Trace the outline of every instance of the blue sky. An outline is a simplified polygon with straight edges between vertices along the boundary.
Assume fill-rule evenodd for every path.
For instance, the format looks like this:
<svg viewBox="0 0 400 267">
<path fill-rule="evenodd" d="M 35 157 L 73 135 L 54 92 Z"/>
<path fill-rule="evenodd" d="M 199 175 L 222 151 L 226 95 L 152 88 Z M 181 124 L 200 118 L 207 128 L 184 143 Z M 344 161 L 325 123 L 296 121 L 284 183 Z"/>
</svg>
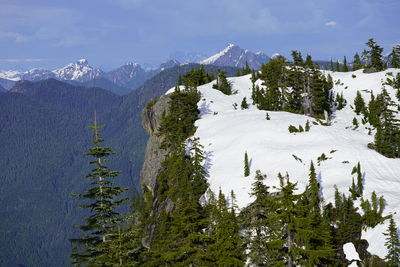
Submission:
<svg viewBox="0 0 400 267">
<path fill-rule="evenodd" d="M 93 66 L 109 69 L 130 61 L 156 65 L 168 59 L 171 54 L 177 51 L 193 52 L 210 55 L 224 48 L 227 43 L 234 43 L 243 48 L 255 51 L 262 51 L 269 55 L 277 52 L 284 55 L 289 55 L 291 50 L 299 50 L 304 54 L 310 54 L 316 59 L 341 58 L 345 55 L 352 58 L 355 52 L 363 50 L 368 39 L 372 37 L 388 52 L 393 45 L 400 42 L 400 0 L 246 0 L 85 0 L 0 0 L 0 69 L 42 67 L 51 69 L 62 66 L 79 58 L 87 58 Z"/>
</svg>

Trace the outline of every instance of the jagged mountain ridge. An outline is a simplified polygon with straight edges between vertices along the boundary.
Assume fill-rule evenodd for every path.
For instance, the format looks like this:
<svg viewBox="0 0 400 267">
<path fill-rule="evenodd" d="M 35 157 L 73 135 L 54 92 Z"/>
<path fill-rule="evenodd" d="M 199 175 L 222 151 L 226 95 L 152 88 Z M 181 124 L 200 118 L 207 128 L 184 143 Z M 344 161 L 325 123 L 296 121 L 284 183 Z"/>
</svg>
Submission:
<svg viewBox="0 0 400 267">
<path fill-rule="evenodd" d="M 248 50 L 243 49 L 236 45 L 232 44 L 228 44 L 223 50 L 210 57 L 203 60 L 198 63 L 207 65 L 210 64 L 220 66 L 229 66 L 242 68 L 245 67 L 247 61 L 250 68 L 257 70 L 261 68 L 261 65 L 268 62 L 270 58 L 265 54 L 261 52 L 254 53 Z"/>
<path fill-rule="evenodd" d="M 119 94 L 125 94 L 134 89 L 135 89 L 144 84 L 145 81 L 164 70 L 181 64 L 175 60 L 170 60 L 161 64 L 159 68 L 146 70 L 144 69 L 138 63 L 129 62 L 120 67 L 108 72 L 104 72 L 100 69 L 92 67 L 86 59 L 78 59 L 75 63 L 71 63 L 61 68 L 56 69 L 52 71 L 38 68 L 23 72 L 17 71 L 6 71 L 0 72 L 0 82 L 6 89 L 10 89 L 16 81 L 22 80 L 35 81 L 45 80 L 51 78 L 57 79 L 63 81 L 71 81 L 75 84 L 87 86 L 98 86 L 110 90 Z"/>
<path fill-rule="evenodd" d="M 85 59 L 79 59 L 77 62 L 68 64 L 68 65 L 62 68 L 52 71 L 55 75 L 56 78 L 62 80 L 77 80 L 75 81 L 85 82 L 91 80 L 100 76 L 103 74 L 103 71 L 99 69 L 93 67 L 89 65 L 89 62 Z"/>
</svg>

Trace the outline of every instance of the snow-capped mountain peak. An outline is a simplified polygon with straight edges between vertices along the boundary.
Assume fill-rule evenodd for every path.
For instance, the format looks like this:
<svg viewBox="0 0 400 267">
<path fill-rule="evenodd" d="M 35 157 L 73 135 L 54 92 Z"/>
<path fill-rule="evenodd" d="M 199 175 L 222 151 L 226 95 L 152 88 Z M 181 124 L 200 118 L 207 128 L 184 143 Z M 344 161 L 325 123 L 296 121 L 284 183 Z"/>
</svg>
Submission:
<svg viewBox="0 0 400 267">
<path fill-rule="evenodd" d="M 89 63 L 87 59 L 81 58 L 83 59 L 78 59 L 77 62 L 79 65 L 84 65 L 88 66 L 89 64 Z"/>
<path fill-rule="evenodd" d="M 57 79 L 64 80 L 77 80 L 75 81 L 85 82 L 93 79 L 102 75 L 103 72 L 99 69 L 94 68 L 90 66 L 88 60 L 86 59 L 80 59 L 75 62 L 76 63 L 71 63 L 64 67 L 53 71 Z"/>
<path fill-rule="evenodd" d="M 269 57 L 264 54 L 260 52 L 256 53 L 243 49 L 238 46 L 234 44 L 230 43 L 222 50 L 214 55 L 203 60 L 198 63 L 203 64 L 210 64 L 220 66 L 224 66 L 243 67 L 246 65 L 246 61 L 249 64 L 250 68 L 259 69 L 263 63 L 267 63 L 269 61 Z"/>
<path fill-rule="evenodd" d="M 202 64 L 211 64 L 215 63 L 222 57 L 232 49 L 235 47 L 238 47 L 240 49 L 239 47 L 233 44 L 229 43 L 224 49 L 212 56 L 201 61 L 199 62 Z"/>
</svg>

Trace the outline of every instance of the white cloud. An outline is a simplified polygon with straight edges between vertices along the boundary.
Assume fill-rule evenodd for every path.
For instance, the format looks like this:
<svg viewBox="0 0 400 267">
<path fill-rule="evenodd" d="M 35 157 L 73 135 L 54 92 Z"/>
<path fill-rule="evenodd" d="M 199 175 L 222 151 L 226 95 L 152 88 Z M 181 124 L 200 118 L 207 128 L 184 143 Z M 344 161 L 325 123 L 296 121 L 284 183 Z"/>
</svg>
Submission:
<svg viewBox="0 0 400 267">
<path fill-rule="evenodd" d="M 337 25 L 337 22 L 334 21 L 330 21 L 324 24 L 326 25 L 324 26 L 333 27 Z"/>
</svg>

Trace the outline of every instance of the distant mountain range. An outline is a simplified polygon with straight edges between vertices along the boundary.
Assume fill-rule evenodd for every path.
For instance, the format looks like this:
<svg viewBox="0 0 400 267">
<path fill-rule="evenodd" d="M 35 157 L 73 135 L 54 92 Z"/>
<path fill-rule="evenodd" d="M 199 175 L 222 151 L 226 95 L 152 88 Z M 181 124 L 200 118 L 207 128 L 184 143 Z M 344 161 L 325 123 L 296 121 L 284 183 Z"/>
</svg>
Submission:
<svg viewBox="0 0 400 267">
<path fill-rule="evenodd" d="M 9 90 L 18 80 L 38 81 L 53 78 L 62 81 L 66 81 L 75 85 L 92 86 L 102 87 L 118 94 L 126 94 L 140 86 L 148 79 L 157 74 L 163 70 L 181 64 L 177 61 L 171 60 L 160 65 L 158 69 L 144 70 L 139 64 L 130 62 L 116 69 L 109 72 L 104 72 L 100 69 L 92 67 L 86 59 L 79 59 L 77 62 L 68 64 L 64 67 L 53 70 L 52 71 L 38 68 L 23 72 L 17 71 L 6 71 L 0 72 L 0 85 Z"/>
<path fill-rule="evenodd" d="M 179 53 L 175 55 L 184 61 L 173 59 L 161 64 L 158 68 L 146 69 L 137 63 L 129 62 L 122 66 L 108 72 L 102 70 L 91 66 L 87 59 L 80 59 L 61 68 L 53 70 L 49 70 L 37 68 L 26 71 L 15 71 L 11 70 L 5 71 L 0 71 L 0 85 L 6 89 L 10 89 L 18 80 L 38 81 L 53 78 L 62 81 L 66 81 L 75 85 L 90 86 L 94 86 L 103 88 L 118 94 L 126 94 L 142 85 L 149 79 L 155 75 L 166 69 L 193 62 L 187 62 L 187 60 L 199 60 L 200 54 L 185 54 Z M 236 45 L 229 44 L 224 49 L 212 56 L 200 61 L 199 63 L 205 65 L 225 66 L 243 68 L 248 63 L 251 69 L 259 69 L 263 63 L 267 63 L 270 58 L 265 54 L 260 52 L 254 53 L 248 50 L 243 49 Z"/>
</svg>

